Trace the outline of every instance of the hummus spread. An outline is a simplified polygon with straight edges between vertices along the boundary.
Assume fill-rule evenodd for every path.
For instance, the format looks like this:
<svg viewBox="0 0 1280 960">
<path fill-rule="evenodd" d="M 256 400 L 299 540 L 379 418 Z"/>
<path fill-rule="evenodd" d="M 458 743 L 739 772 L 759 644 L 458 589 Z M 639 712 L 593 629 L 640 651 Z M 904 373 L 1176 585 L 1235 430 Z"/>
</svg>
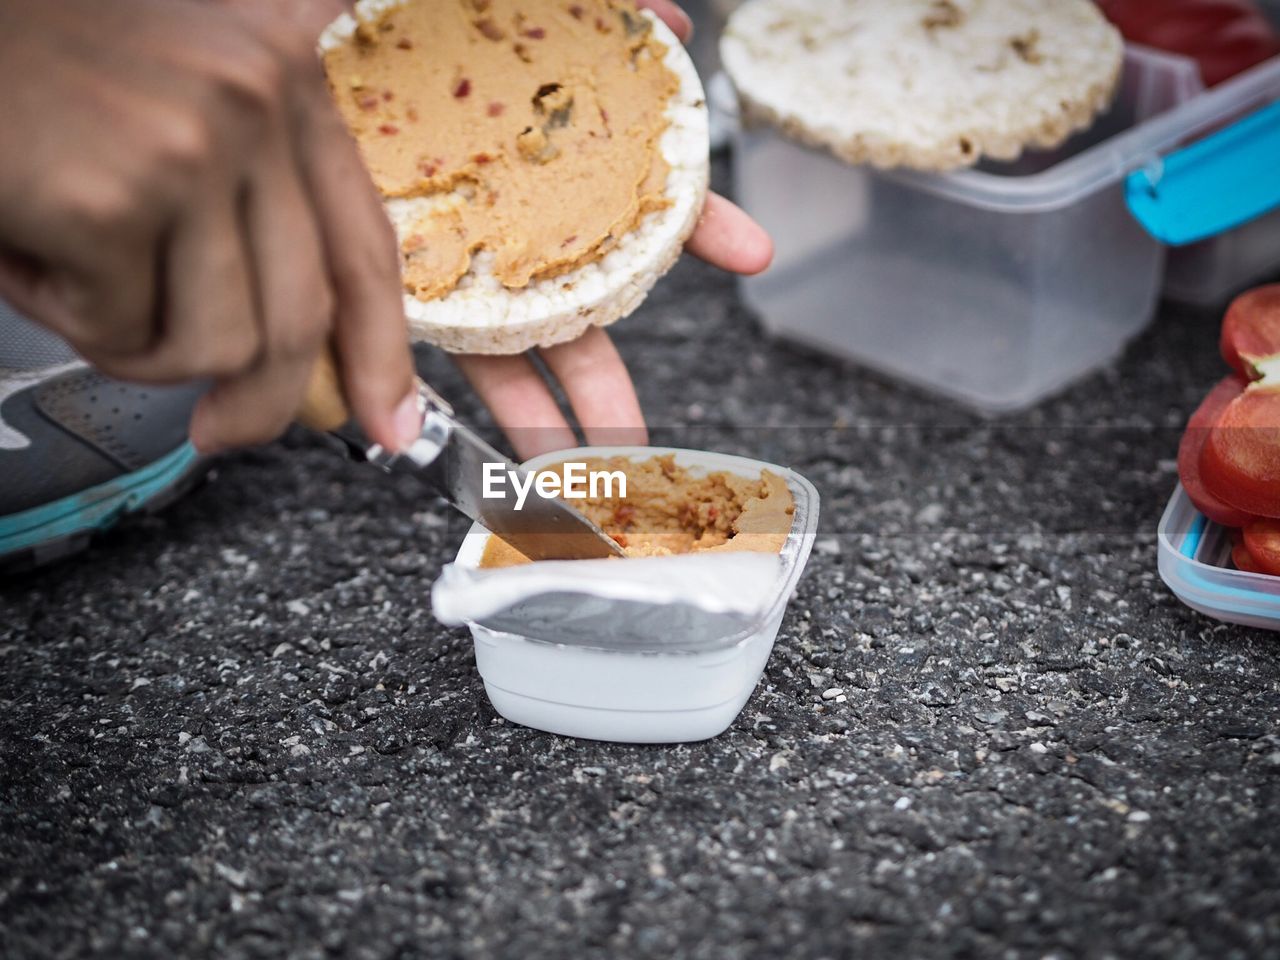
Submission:
<svg viewBox="0 0 1280 960">
<path fill-rule="evenodd" d="M 766 469 L 754 480 L 721 471 L 697 476 L 675 463 L 673 455 L 657 456 L 638 463 L 623 457 L 585 461 L 587 471 L 623 471 L 627 477 L 627 497 L 598 497 L 572 501 L 572 505 L 613 537 L 630 557 L 729 551 L 780 552 L 793 525 L 794 499 L 784 480 Z M 526 557 L 497 537 L 490 537 L 480 563 L 482 568 L 505 567 L 529 562 Z M 548 469 L 563 474 L 563 464 Z"/>
<path fill-rule="evenodd" d="M 359 24 L 353 39 L 323 55 L 332 94 L 384 199 L 416 200 L 410 223 L 398 222 L 406 290 L 424 301 L 446 296 L 467 273 L 476 252 L 491 252 L 493 276 L 507 288 L 523 288 L 533 280 L 563 274 L 602 257 L 648 213 L 666 206 L 667 165 L 660 148 L 668 102 L 679 89 L 679 78 L 662 63 L 666 50 L 631 0 L 418 0 Z"/>
</svg>

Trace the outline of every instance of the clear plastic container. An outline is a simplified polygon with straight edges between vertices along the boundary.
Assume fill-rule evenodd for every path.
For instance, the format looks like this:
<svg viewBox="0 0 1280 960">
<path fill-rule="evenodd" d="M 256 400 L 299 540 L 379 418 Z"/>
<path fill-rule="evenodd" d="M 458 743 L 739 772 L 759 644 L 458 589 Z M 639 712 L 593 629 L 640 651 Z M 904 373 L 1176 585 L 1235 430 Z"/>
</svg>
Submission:
<svg viewBox="0 0 1280 960">
<path fill-rule="evenodd" d="M 1195 507 L 1179 484 L 1171 499 L 1158 526 L 1158 564 L 1161 577 L 1182 602 L 1202 613 L 1223 621 L 1272 630 L 1280 630 L 1280 577 L 1240 571 L 1231 566 L 1230 556 L 1232 544 L 1228 530 L 1208 520 Z"/>
<path fill-rule="evenodd" d="M 742 281 L 743 294 L 772 332 L 854 360 L 993 414 L 1023 408 L 1112 359 L 1150 319 L 1165 278 L 1166 249 L 1135 220 L 1126 205 L 1126 178 L 1137 170 L 1158 169 L 1161 156 L 1280 96 L 1280 58 L 1205 93 L 1193 60 L 1130 46 L 1121 90 L 1110 112 L 1056 151 L 1029 154 L 1019 161 L 942 174 L 857 168 L 791 142 L 769 128 L 740 129 L 734 139 L 736 197 L 775 237 L 778 259 L 767 274 Z M 1215 240 L 1179 251 L 1171 288 L 1185 299 L 1216 299 L 1280 262 L 1279 211 Z"/>
<path fill-rule="evenodd" d="M 602 447 L 562 451 L 532 459 L 524 467 L 535 470 L 570 459 L 623 456 L 638 460 L 670 452 L 678 464 L 694 471 L 724 471 L 753 478 L 766 468 L 786 480 L 797 507 L 775 580 L 760 614 L 747 621 L 688 616 L 688 609 L 671 609 L 633 601 L 593 598 L 587 601 L 550 596 L 535 610 L 524 604 L 486 622 L 467 622 L 474 639 L 477 666 L 494 709 L 510 721 L 554 733 L 597 740 L 650 743 L 685 742 L 715 737 L 733 722 L 760 679 L 789 602 L 809 556 L 816 535 L 819 495 L 810 482 L 786 467 L 710 452 L 636 447 Z M 477 568 L 490 534 L 477 524 L 467 534 L 454 562 L 463 567 Z M 567 602 L 572 615 L 558 623 L 555 604 Z M 620 561 L 574 561 L 578 563 L 614 563 Z"/>
</svg>

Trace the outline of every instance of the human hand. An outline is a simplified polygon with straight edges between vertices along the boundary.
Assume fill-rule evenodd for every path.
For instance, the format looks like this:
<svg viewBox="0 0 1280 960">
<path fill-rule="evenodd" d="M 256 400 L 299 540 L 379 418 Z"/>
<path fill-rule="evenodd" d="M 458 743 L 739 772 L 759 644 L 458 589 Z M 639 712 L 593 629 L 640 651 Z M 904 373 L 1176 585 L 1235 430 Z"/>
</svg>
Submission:
<svg viewBox="0 0 1280 960">
<path fill-rule="evenodd" d="M 355 147 L 330 100 L 315 50 L 316 29 L 281 14 L 293 4 L 221 5 L 153 0 L 62 0 L 52 3 L 0 0 L 0 87 L 18 94 L 0 100 L 0 296 L 65 337 L 85 358 L 110 376 L 149 383 L 209 378 L 214 384 L 193 415 L 191 438 L 204 451 L 269 440 L 291 422 L 320 348 L 333 336 L 349 403 L 373 440 L 395 449 L 417 433 L 412 367 L 402 306 L 396 241 Z"/>
<path fill-rule="evenodd" d="M 578 340 L 538 351 L 542 361 L 563 389 L 589 444 L 647 444 L 647 429 L 632 379 L 606 331 L 594 326 Z M 507 435 L 521 459 L 578 445 L 574 433 L 540 372 L 527 356 L 495 356 L 463 355 L 453 358 Z M 733 273 L 754 274 L 763 271 L 772 260 L 773 246 L 768 234 L 739 208 L 723 197 L 711 194 L 686 249 L 703 260 Z M 690 19 L 670 0 L 638 0 L 638 5 L 652 10 L 685 42 L 693 31 Z"/>
</svg>

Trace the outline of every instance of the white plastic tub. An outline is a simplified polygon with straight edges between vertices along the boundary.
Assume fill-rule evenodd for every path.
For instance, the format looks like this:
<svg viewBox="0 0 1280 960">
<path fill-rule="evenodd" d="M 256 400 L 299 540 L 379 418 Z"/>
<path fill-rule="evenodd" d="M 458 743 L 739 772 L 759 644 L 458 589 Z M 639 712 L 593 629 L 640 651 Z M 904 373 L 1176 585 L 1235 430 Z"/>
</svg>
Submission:
<svg viewBox="0 0 1280 960">
<path fill-rule="evenodd" d="M 944 174 L 853 167 L 789 141 L 771 129 L 740 129 L 734 140 L 736 198 L 775 236 L 778 257 L 769 273 L 742 281 L 743 295 L 771 332 L 857 361 L 993 414 L 1025 407 L 1112 359 L 1149 320 L 1165 279 L 1166 248 L 1146 232 L 1126 207 L 1125 178 L 1142 169 L 1158 170 L 1160 156 L 1280 97 L 1280 58 L 1204 93 L 1194 61 L 1130 46 L 1121 93 L 1109 114 L 1055 152 L 1030 154 L 1019 161 Z M 1170 288 L 1185 298 L 1204 302 L 1223 296 L 1280 262 L 1280 212 L 1272 213 L 1220 238 L 1179 251 Z"/>
<path fill-rule="evenodd" d="M 754 478 L 764 468 L 784 477 L 796 503 L 793 522 L 764 612 L 747 624 L 709 619 L 683 621 L 641 604 L 595 599 L 589 622 L 603 625 L 595 635 L 579 628 L 561 633 L 544 623 L 513 631 L 508 612 L 501 630 L 478 622 L 467 622 L 474 639 L 476 664 L 496 712 L 515 723 L 568 736 L 623 742 L 660 743 L 695 741 L 719 735 L 734 721 L 760 679 L 790 599 L 810 554 L 816 529 L 820 497 L 810 482 L 787 468 L 754 460 L 708 452 L 637 447 L 597 447 L 557 452 L 527 461 L 526 468 L 538 469 L 570 459 L 623 456 L 638 460 L 671 452 L 678 464 L 692 470 L 723 471 Z M 490 534 L 476 524 L 468 533 L 454 562 L 464 567 L 477 568 Z M 626 645 L 605 634 L 624 625 L 631 632 Z"/>
<path fill-rule="evenodd" d="M 1172 497 L 1158 526 L 1158 560 L 1160 576 L 1180 600 L 1193 609 L 1219 620 L 1270 630 L 1280 630 L 1280 577 L 1238 570 L 1230 563 L 1232 544 L 1228 530 L 1210 521 L 1198 512 L 1179 484 Z"/>
</svg>

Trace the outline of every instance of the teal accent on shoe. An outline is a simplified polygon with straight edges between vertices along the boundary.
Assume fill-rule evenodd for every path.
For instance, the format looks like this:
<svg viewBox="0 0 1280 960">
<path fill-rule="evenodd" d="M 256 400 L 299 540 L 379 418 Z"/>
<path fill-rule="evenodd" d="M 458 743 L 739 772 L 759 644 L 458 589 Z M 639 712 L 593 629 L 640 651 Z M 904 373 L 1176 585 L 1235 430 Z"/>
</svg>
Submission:
<svg viewBox="0 0 1280 960">
<path fill-rule="evenodd" d="M 167 455 L 138 470 L 71 496 L 0 519 L 0 557 L 47 542 L 52 542 L 87 531 L 103 530 L 111 526 L 123 515 L 143 509 L 160 495 L 179 482 L 198 458 L 197 452 L 188 442 Z"/>
</svg>

